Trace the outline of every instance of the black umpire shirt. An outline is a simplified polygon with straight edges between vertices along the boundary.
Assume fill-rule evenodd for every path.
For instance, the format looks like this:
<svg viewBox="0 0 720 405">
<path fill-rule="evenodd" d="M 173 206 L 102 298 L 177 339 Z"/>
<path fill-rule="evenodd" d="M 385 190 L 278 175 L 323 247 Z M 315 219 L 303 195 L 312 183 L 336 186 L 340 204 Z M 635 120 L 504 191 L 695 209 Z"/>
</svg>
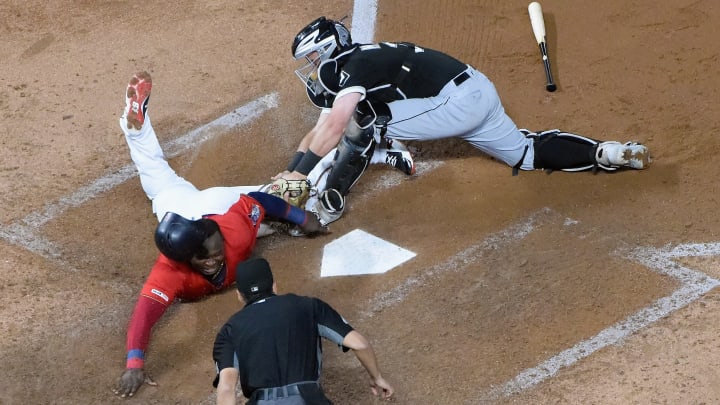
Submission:
<svg viewBox="0 0 720 405">
<path fill-rule="evenodd" d="M 305 381 L 319 381 L 322 359 L 321 336 L 341 346 L 344 337 L 354 329 L 328 304 L 317 298 L 300 296 L 293 294 L 285 294 L 266 298 L 246 306 L 231 317 L 219 332 L 214 343 L 213 356 L 218 373 L 224 368 L 233 367 L 239 369 L 239 377 L 244 396 L 249 398 L 256 389 L 278 387 Z"/>
</svg>

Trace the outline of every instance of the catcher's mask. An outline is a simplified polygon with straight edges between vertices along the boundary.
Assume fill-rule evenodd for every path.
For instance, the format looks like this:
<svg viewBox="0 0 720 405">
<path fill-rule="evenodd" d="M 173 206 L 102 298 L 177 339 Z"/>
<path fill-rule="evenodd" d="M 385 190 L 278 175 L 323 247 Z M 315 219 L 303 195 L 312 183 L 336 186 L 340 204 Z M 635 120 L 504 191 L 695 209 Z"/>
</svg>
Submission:
<svg viewBox="0 0 720 405">
<path fill-rule="evenodd" d="M 183 262 L 189 262 L 195 254 L 201 254 L 206 249 L 203 245 L 208 236 L 208 230 L 202 219 L 195 221 L 187 219 L 175 213 L 167 212 L 156 228 L 155 235 L 155 241 L 156 245 L 162 254 L 173 260 Z"/>
<path fill-rule="evenodd" d="M 306 58 L 302 66 L 294 72 L 314 96 L 322 88 L 316 85 L 317 77 L 317 68 L 324 62 L 336 56 L 341 52 L 352 45 L 351 33 L 341 22 L 327 19 L 323 16 L 318 18 L 306 26 L 296 35 L 291 48 L 294 59 Z"/>
</svg>

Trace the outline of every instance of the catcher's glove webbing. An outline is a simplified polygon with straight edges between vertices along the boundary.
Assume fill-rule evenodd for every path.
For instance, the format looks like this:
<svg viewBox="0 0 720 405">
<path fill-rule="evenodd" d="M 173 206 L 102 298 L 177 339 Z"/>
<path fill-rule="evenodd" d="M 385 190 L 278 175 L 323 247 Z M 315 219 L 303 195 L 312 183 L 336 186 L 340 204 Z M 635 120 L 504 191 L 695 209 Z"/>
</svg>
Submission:
<svg viewBox="0 0 720 405">
<path fill-rule="evenodd" d="M 299 208 L 304 209 L 306 202 L 310 196 L 311 188 L 311 183 L 307 180 L 288 180 L 280 178 L 268 185 L 264 191 L 269 194 L 282 198 L 290 204 Z"/>
</svg>

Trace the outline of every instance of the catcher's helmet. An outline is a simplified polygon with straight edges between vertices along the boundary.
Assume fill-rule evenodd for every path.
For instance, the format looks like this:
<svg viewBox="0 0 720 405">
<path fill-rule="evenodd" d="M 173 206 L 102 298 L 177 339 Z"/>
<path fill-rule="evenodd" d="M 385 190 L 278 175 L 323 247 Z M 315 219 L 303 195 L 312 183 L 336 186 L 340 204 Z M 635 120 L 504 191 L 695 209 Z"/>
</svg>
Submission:
<svg viewBox="0 0 720 405">
<path fill-rule="evenodd" d="M 333 57 L 343 49 L 349 47 L 352 43 L 350 32 L 341 22 L 327 19 L 323 16 L 313 21 L 301 30 L 296 36 L 293 42 L 291 50 L 294 58 L 299 59 L 313 52 L 318 52 L 322 62 Z"/>
<path fill-rule="evenodd" d="M 155 233 L 155 241 L 156 245 L 162 254 L 173 260 L 183 262 L 189 262 L 195 254 L 204 251 L 203 245 L 208 236 L 204 225 L 199 221 L 193 221 L 185 218 L 175 213 L 167 212 L 157 227 Z"/>
<path fill-rule="evenodd" d="M 298 76 L 313 94 L 317 94 L 319 88 L 314 84 L 317 80 L 317 75 L 316 70 L 320 64 L 336 56 L 342 51 L 352 46 L 352 41 L 350 31 L 339 21 L 330 20 L 323 16 L 318 18 L 306 26 L 296 35 L 291 48 L 292 54 L 295 59 L 305 58 L 308 62 L 295 71 Z"/>
</svg>

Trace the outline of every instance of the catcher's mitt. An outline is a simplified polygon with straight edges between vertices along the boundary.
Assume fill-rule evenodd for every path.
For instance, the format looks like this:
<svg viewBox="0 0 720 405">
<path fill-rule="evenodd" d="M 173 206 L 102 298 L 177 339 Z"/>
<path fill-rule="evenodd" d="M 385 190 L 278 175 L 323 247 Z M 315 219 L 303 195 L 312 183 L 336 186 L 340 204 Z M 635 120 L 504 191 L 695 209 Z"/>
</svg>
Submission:
<svg viewBox="0 0 720 405">
<path fill-rule="evenodd" d="M 311 188 L 311 183 L 307 180 L 288 180 L 280 178 L 268 185 L 264 192 L 282 198 L 290 204 L 304 210 L 305 204 L 310 196 Z"/>
</svg>

